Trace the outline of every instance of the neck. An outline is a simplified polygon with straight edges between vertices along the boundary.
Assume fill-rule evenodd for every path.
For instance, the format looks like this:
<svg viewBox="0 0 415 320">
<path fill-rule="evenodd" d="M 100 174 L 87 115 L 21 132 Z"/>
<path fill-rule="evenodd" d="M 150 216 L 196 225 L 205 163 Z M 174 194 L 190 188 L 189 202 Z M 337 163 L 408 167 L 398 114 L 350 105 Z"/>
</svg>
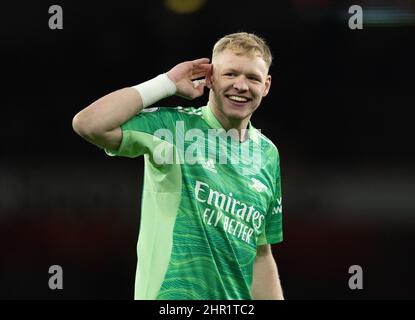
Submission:
<svg viewBox="0 0 415 320">
<path fill-rule="evenodd" d="M 222 126 L 226 131 L 233 129 L 237 130 L 238 134 L 239 141 L 244 142 L 247 138 L 248 131 L 247 133 L 250 117 L 248 117 L 244 119 L 230 119 L 216 108 L 212 104 L 209 100 L 209 103 L 211 110 L 216 118 Z"/>
</svg>

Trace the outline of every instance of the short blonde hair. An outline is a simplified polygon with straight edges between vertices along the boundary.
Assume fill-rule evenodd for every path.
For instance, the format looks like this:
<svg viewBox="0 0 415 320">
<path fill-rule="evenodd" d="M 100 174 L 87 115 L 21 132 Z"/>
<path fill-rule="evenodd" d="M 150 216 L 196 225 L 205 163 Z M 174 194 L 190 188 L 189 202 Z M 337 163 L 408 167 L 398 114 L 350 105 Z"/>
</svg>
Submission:
<svg viewBox="0 0 415 320">
<path fill-rule="evenodd" d="M 268 68 L 271 66 L 273 58 L 270 49 L 264 39 L 252 33 L 240 32 L 227 35 L 218 40 L 215 44 L 213 48 L 212 58 L 222 52 L 226 49 L 230 49 L 234 51 L 237 55 L 256 55 L 261 57 L 265 62 Z"/>
</svg>

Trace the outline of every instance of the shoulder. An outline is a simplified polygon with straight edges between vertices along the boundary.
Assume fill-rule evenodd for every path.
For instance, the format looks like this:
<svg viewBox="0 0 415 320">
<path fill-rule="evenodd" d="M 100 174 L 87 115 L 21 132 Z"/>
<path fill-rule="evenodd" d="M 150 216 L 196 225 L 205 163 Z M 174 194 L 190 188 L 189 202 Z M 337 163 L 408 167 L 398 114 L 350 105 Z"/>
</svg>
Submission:
<svg viewBox="0 0 415 320">
<path fill-rule="evenodd" d="M 261 132 L 260 132 L 258 136 L 261 144 L 262 156 L 262 163 L 263 167 L 262 167 L 271 180 L 270 182 L 273 187 L 275 193 L 278 189 L 277 181 L 281 180 L 280 179 L 280 156 L 279 151 L 275 143 L 272 141 Z"/>
<path fill-rule="evenodd" d="M 143 115 L 150 114 L 158 114 L 162 116 L 170 117 L 174 117 L 181 118 L 189 116 L 197 116 L 201 117 L 202 115 L 202 108 L 190 107 L 174 106 L 176 107 L 152 107 L 144 109 L 141 113 L 145 114 Z"/>
<path fill-rule="evenodd" d="M 168 124 L 169 123 L 179 121 L 188 121 L 194 118 L 202 118 L 202 113 L 201 108 L 187 107 L 178 106 L 172 107 L 157 107 L 150 107 L 144 109 L 134 117 L 135 119 L 148 122 L 160 122 Z"/>
<path fill-rule="evenodd" d="M 264 153 L 273 157 L 273 156 L 279 159 L 279 151 L 277 147 L 273 141 L 272 141 L 260 131 L 258 129 L 254 129 L 257 131 L 258 142 L 259 142 Z"/>
<path fill-rule="evenodd" d="M 258 131 L 258 140 L 260 144 L 262 161 L 263 168 L 274 176 L 276 174 L 278 177 L 280 170 L 280 156 L 279 151 L 275 143 L 262 133 L 263 132 Z"/>
<path fill-rule="evenodd" d="M 162 112 L 168 113 L 168 117 L 177 124 L 178 122 L 182 122 L 186 128 L 199 128 L 203 127 L 204 122 L 202 112 L 202 108 L 176 106 L 178 107 L 174 107 L 160 108 L 164 110 Z"/>
<path fill-rule="evenodd" d="M 179 107 L 170 108 L 172 111 L 173 112 L 179 113 L 185 116 L 192 116 L 201 117 L 202 115 L 202 108 L 191 107 L 187 107 L 177 106 Z"/>
</svg>

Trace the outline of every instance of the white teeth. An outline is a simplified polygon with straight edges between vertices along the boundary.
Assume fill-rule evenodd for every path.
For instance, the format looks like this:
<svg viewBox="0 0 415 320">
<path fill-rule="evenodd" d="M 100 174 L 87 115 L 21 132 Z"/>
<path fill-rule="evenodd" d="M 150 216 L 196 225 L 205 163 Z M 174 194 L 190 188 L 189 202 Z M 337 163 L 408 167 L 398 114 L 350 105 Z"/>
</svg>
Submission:
<svg viewBox="0 0 415 320">
<path fill-rule="evenodd" d="M 240 102 L 247 102 L 248 100 L 247 98 L 238 96 L 229 96 L 229 99 Z"/>
</svg>

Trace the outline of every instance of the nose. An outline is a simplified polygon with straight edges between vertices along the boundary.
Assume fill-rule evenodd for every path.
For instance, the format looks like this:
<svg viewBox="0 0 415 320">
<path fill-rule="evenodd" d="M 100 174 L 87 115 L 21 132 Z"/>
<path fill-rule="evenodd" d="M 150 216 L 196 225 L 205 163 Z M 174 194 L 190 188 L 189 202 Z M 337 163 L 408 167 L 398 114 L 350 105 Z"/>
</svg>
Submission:
<svg viewBox="0 0 415 320">
<path fill-rule="evenodd" d="M 246 79 L 243 75 L 239 76 L 240 77 L 235 78 L 235 81 L 233 85 L 234 88 L 239 91 L 247 91 L 249 88 L 247 84 Z"/>
</svg>

